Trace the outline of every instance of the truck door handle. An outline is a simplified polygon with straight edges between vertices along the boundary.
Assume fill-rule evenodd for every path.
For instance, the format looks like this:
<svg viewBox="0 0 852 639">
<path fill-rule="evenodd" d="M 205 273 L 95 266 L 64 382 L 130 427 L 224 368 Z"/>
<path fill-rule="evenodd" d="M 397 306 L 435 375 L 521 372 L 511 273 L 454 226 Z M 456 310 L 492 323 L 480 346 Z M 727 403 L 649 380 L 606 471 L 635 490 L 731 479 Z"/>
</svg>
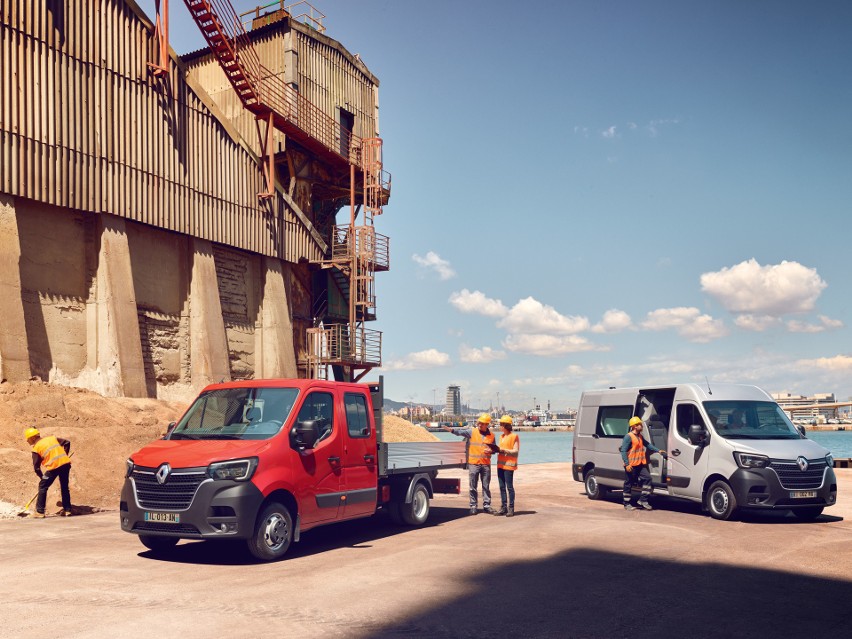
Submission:
<svg viewBox="0 0 852 639">
<path fill-rule="evenodd" d="M 365 462 L 370 463 L 374 463 L 375 459 L 375 456 L 371 454 L 366 454 L 363 458 Z"/>
<path fill-rule="evenodd" d="M 340 458 L 335 456 L 331 456 L 327 458 L 331 466 L 336 466 L 340 464 Z"/>
<path fill-rule="evenodd" d="M 682 453 L 681 452 L 679 449 L 675 449 L 671 451 L 671 454 L 674 456 L 678 456 Z"/>
</svg>

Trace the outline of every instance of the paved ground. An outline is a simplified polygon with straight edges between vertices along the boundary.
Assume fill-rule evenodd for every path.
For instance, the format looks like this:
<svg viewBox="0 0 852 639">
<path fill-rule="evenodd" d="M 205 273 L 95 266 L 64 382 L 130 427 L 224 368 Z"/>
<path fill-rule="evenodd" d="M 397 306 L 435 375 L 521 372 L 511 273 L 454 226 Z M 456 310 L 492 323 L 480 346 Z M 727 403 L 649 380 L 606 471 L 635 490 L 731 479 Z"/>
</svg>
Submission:
<svg viewBox="0 0 852 639">
<path fill-rule="evenodd" d="M 617 502 L 591 502 L 571 478 L 568 464 L 524 465 L 517 474 L 518 514 L 514 519 L 466 515 L 466 496 L 435 499 L 429 525 L 420 529 L 396 528 L 382 516 L 307 532 L 284 561 L 274 564 L 253 564 L 241 547 L 184 541 L 166 558 L 152 557 L 134 536 L 119 531 L 117 512 L 60 519 L 0 521 L 0 627 L 5 637 L 255 637 L 269 634 L 296 637 L 677 637 L 849 636 L 847 607 L 852 598 L 852 470 L 839 470 L 841 500 L 815 523 L 799 523 L 788 515 L 721 523 L 700 514 L 697 507 L 658 497 L 653 512 L 625 512 Z"/>
</svg>

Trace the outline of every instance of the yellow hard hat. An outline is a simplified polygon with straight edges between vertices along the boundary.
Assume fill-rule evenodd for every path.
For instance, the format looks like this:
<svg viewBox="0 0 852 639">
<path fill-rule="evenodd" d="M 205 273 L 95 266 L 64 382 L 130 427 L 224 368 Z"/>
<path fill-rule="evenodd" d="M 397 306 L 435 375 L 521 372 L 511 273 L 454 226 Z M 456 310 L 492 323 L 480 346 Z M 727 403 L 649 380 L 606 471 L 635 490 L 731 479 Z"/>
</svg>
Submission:
<svg viewBox="0 0 852 639">
<path fill-rule="evenodd" d="M 639 424 L 642 424 L 642 420 L 637 416 L 633 416 L 629 421 L 629 426 L 632 427 Z"/>
<path fill-rule="evenodd" d="M 33 427 L 32 427 L 25 429 L 24 436 L 25 440 L 29 440 L 32 437 L 36 436 L 40 436 L 40 434 L 39 430 Z"/>
<path fill-rule="evenodd" d="M 490 415 L 486 413 L 482 413 L 477 420 L 478 423 L 482 423 L 490 425 L 491 421 L 491 417 Z"/>
<path fill-rule="evenodd" d="M 505 415 L 500 418 L 499 423 L 502 424 L 509 424 L 509 425 L 513 424 L 513 418 L 507 415 Z"/>
</svg>

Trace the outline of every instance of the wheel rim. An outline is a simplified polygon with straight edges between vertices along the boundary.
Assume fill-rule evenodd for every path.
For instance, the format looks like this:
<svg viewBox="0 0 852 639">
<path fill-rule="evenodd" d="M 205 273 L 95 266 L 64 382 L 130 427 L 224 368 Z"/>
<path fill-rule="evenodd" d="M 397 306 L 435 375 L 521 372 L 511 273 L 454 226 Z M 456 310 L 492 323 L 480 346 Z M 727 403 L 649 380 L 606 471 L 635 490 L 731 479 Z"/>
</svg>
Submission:
<svg viewBox="0 0 852 639">
<path fill-rule="evenodd" d="M 595 476 L 592 474 L 586 477 L 586 490 L 587 494 L 595 494 L 597 491 L 597 484 Z"/>
<path fill-rule="evenodd" d="M 265 545 L 272 551 L 277 551 L 281 549 L 289 539 L 289 533 L 288 524 L 285 518 L 279 513 L 274 513 L 268 517 L 265 523 L 263 536 Z"/>
<path fill-rule="evenodd" d="M 416 518 L 420 519 L 425 516 L 428 505 L 428 500 L 423 490 L 419 491 L 416 491 L 413 497 L 413 511 Z"/>
<path fill-rule="evenodd" d="M 729 502 L 727 493 L 722 489 L 716 489 L 711 495 L 711 506 L 716 514 L 722 514 L 727 510 Z"/>
</svg>

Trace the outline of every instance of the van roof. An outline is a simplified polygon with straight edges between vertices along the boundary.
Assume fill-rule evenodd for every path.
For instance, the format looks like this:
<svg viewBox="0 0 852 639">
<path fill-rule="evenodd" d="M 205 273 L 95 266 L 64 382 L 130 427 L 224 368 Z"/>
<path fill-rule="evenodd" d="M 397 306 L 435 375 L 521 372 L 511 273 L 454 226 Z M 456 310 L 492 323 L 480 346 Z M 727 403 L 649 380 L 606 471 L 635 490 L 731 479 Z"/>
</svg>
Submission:
<svg viewBox="0 0 852 639">
<path fill-rule="evenodd" d="M 681 383 L 626 387 L 585 391 L 584 394 L 589 393 L 613 394 L 645 391 L 677 389 L 682 393 L 690 395 L 698 401 L 711 401 L 715 399 L 736 400 L 763 400 L 774 401 L 768 393 L 757 386 L 741 384 L 711 382 L 710 384 L 688 383 Z"/>
</svg>

